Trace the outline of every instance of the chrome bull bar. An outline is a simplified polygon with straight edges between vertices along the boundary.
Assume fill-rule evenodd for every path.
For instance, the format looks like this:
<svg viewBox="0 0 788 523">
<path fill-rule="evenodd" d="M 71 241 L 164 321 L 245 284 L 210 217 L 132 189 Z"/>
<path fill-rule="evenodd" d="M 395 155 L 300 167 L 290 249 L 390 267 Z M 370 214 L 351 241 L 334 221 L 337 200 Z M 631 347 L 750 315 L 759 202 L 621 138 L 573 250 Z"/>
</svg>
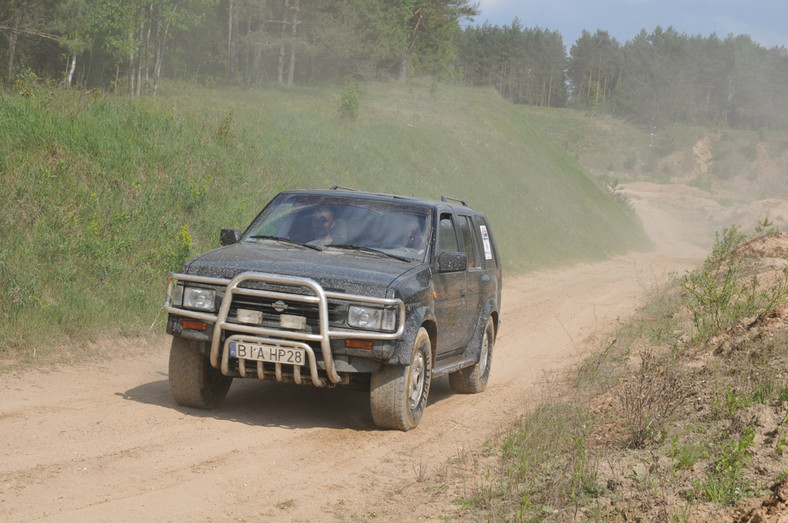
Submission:
<svg viewBox="0 0 788 523">
<path fill-rule="evenodd" d="M 369 340 L 396 340 L 403 334 L 405 317 L 403 301 L 398 300 L 324 291 L 321 285 L 309 278 L 254 272 L 243 272 L 231 280 L 227 279 L 174 273 L 169 273 L 167 292 L 164 308 L 168 313 L 212 323 L 214 327 L 210 351 L 210 362 L 213 367 L 221 370 L 223 374 L 230 375 L 229 362 L 229 342 L 243 335 L 243 339 L 260 343 L 283 344 L 304 349 L 308 355 L 311 382 L 317 386 L 325 386 L 323 380 L 319 378 L 317 361 L 314 352 L 307 342 L 319 343 L 328 379 L 333 385 L 348 381 L 337 373 L 330 345 L 331 338 L 361 338 Z M 317 306 L 319 333 L 312 333 L 235 323 L 226 321 L 235 295 L 301 302 Z M 390 333 L 373 331 L 330 328 L 329 324 L 328 299 L 351 303 L 360 303 L 384 306 L 396 306 L 398 310 L 398 320 L 397 331 Z M 173 305 L 173 293 L 177 281 L 224 287 L 224 295 L 221 306 L 216 314 L 191 310 Z M 312 294 L 295 294 L 239 287 L 242 283 L 252 281 L 296 287 L 306 288 Z M 220 362 L 221 333 L 226 330 L 232 330 L 237 335 L 226 337 Z M 296 383 L 301 383 L 300 367 L 293 364 L 293 378 Z M 278 381 L 282 381 L 282 363 L 275 363 L 275 374 Z M 245 359 L 240 359 L 239 370 L 242 377 L 246 377 Z M 257 361 L 258 378 L 263 378 L 263 362 Z"/>
</svg>

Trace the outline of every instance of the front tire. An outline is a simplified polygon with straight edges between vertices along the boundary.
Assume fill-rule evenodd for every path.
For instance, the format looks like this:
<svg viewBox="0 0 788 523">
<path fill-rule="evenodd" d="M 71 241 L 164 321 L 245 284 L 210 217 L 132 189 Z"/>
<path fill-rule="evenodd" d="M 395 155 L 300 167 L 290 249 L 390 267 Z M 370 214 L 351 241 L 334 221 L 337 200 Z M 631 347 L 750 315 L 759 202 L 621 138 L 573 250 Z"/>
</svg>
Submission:
<svg viewBox="0 0 788 523">
<path fill-rule="evenodd" d="M 398 365 L 387 365 L 379 372 L 373 374 L 371 378 L 370 403 L 373 420 L 378 427 L 407 431 L 417 427 L 427 403 L 432 374 L 432 355 L 430 338 L 425 328 L 420 328 L 415 341 L 410 364 L 406 366 Z"/>
<path fill-rule="evenodd" d="M 482 335 L 479 361 L 474 365 L 449 374 L 450 387 L 457 392 L 464 393 L 479 393 L 485 390 L 489 378 L 495 334 L 494 325 L 492 317 L 488 317 Z"/>
<path fill-rule="evenodd" d="M 172 341 L 169 362 L 169 384 L 172 397 L 178 405 L 203 409 L 210 409 L 219 405 L 224 399 L 232 382 L 232 377 L 224 376 L 221 371 L 212 367 L 206 348 L 208 343 L 176 337 Z"/>
</svg>

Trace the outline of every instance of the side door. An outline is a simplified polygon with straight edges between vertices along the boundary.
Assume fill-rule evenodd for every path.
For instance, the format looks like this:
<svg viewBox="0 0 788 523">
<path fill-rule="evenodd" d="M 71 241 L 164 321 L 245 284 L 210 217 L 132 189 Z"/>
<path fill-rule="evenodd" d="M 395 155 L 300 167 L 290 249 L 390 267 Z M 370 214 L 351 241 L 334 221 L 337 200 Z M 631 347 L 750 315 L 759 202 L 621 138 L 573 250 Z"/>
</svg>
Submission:
<svg viewBox="0 0 788 523">
<path fill-rule="evenodd" d="M 464 333 L 463 345 L 467 344 L 472 336 L 484 302 L 483 290 L 486 273 L 483 269 L 481 247 L 474 225 L 472 216 L 468 214 L 458 214 L 457 218 L 459 227 L 461 243 L 460 249 L 467 254 L 467 265 L 465 289 L 465 319 L 461 327 Z"/>
<path fill-rule="evenodd" d="M 437 353 L 442 355 L 464 347 L 465 330 L 466 302 L 465 296 L 466 270 L 440 272 L 438 265 L 438 261 L 442 253 L 456 253 L 460 251 L 455 224 L 455 220 L 451 212 L 440 212 L 437 230 L 437 239 L 435 243 L 435 250 L 433 277 L 435 314 L 437 325 Z"/>
</svg>

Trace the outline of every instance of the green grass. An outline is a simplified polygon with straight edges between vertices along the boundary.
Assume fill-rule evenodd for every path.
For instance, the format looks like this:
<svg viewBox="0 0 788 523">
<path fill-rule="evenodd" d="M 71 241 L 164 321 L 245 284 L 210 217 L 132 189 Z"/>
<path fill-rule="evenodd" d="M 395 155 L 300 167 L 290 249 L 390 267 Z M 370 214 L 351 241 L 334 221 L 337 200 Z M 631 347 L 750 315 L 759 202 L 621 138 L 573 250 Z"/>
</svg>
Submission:
<svg viewBox="0 0 788 523">
<path fill-rule="evenodd" d="M 210 90 L 183 84 L 165 85 L 159 98 L 134 100 L 66 91 L 33 90 L 26 96 L 0 93 L 0 190 L 8 203 L 0 218 L 0 318 L 0 354 L 55 353 L 58 346 L 94 340 L 98 333 L 133 335 L 162 331 L 161 307 L 167 270 L 175 270 L 190 255 L 218 246 L 218 231 L 224 227 L 243 228 L 277 191 L 292 188 L 325 188 L 337 184 L 368 190 L 439 198 L 442 194 L 463 199 L 489 215 L 507 274 L 582 260 L 593 260 L 647 245 L 638 222 L 587 176 L 582 167 L 533 125 L 528 112 L 503 101 L 491 90 L 476 90 L 415 82 L 406 85 L 375 83 L 358 85 L 358 117 L 354 122 L 340 115 L 342 88 L 271 90 Z"/>
</svg>

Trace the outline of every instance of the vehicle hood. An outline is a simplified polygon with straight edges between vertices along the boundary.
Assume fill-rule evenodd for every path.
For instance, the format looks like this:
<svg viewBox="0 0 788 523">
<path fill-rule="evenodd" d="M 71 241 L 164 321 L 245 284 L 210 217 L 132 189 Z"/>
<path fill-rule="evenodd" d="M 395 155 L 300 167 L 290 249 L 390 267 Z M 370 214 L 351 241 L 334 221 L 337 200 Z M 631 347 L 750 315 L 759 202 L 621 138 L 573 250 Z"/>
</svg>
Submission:
<svg viewBox="0 0 788 523">
<path fill-rule="evenodd" d="M 240 243 L 209 251 L 185 263 L 181 271 L 186 274 L 231 279 L 240 273 L 249 271 L 310 278 L 320 284 L 324 290 L 379 297 L 387 297 L 387 289 L 393 281 L 403 274 L 422 265 L 415 262 L 407 262 L 379 255 L 346 250 L 330 249 L 320 251 L 294 246 L 281 246 L 274 244 Z"/>
</svg>

